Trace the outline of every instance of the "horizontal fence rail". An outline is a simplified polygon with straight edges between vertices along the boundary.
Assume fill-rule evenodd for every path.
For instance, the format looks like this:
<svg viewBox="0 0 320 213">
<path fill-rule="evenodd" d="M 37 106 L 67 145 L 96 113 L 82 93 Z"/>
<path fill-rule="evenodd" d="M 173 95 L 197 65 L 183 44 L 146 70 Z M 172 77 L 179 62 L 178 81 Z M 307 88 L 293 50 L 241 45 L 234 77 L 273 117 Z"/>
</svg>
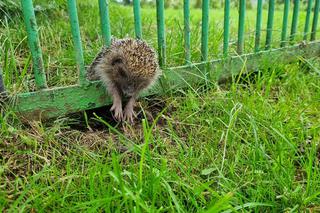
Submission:
<svg viewBox="0 0 320 213">
<path fill-rule="evenodd" d="M 185 66 L 171 68 L 166 66 L 166 45 L 164 0 L 156 0 L 157 36 L 159 63 L 164 70 L 165 87 L 157 85 L 150 93 L 157 93 L 165 88 L 169 90 L 178 88 L 189 81 L 199 83 L 206 78 L 196 78 L 198 72 L 203 68 L 202 64 L 209 64 L 209 70 L 215 70 L 217 75 L 224 76 L 228 73 L 233 74 L 237 73 L 242 66 L 239 66 L 245 56 L 248 60 L 247 67 L 256 68 L 261 61 L 278 57 L 285 61 L 297 59 L 296 55 L 305 56 L 319 55 L 320 45 L 316 38 L 320 5 L 320 0 L 307 0 L 306 17 L 304 21 L 303 40 L 312 42 L 303 47 L 299 45 L 294 45 L 294 41 L 298 38 L 297 33 L 299 18 L 299 12 L 301 8 L 300 0 L 284 0 L 282 12 L 282 24 L 279 48 L 275 47 L 272 42 L 274 29 L 274 21 L 276 1 L 272 0 L 265 1 L 257 0 L 253 53 L 245 54 L 246 22 L 246 0 L 238 0 L 238 7 L 239 14 L 235 55 L 230 53 L 230 0 L 224 0 L 223 11 L 223 39 L 221 49 L 222 55 L 221 59 L 209 61 L 210 51 L 208 47 L 210 40 L 209 32 L 210 22 L 210 16 L 216 11 L 210 9 L 210 0 L 202 0 L 201 34 L 200 63 L 191 63 L 196 60 L 191 57 L 191 33 L 190 18 L 192 14 L 190 10 L 190 0 L 183 0 L 183 38 Z M 47 88 L 46 77 L 43 63 L 42 54 L 32 0 L 21 0 L 29 46 L 32 56 L 35 84 L 39 90 L 34 92 L 18 94 L 16 106 L 18 112 L 33 117 L 39 116 L 39 111 L 44 112 L 43 117 L 51 117 L 105 105 L 112 100 L 106 94 L 100 81 L 91 82 L 87 81 L 79 24 L 76 0 L 68 0 L 67 3 L 76 63 L 79 74 L 79 84 L 60 88 Z M 105 46 L 109 46 L 111 42 L 111 29 L 109 7 L 109 0 L 98 0 L 102 40 Z M 132 0 L 135 37 L 139 39 L 143 38 L 143 33 L 140 0 Z M 263 28 L 263 18 L 267 18 L 265 45 L 261 44 Z M 268 12 L 266 17 L 262 16 L 264 1 L 268 4 Z M 292 12 L 292 19 L 289 20 L 289 12 Z M 288 36 L 288 28 L 291 28 Z M 216 71 L 220 69 L 222 74 Z M 204 75 L 200 71 L 199 76 Z"/>
</svg>

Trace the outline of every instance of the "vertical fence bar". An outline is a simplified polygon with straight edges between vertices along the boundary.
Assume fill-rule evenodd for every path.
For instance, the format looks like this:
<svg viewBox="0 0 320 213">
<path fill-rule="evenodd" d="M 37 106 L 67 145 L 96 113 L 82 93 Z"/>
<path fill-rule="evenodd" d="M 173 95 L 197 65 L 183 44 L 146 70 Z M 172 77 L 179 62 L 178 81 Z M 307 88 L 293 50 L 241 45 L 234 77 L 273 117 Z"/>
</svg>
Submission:
<svg viewBox="0 0 320 213">
<path fill-rule="evenodd" d="M 320 4 L 320 0 L 316 0 L 315 6 L 314 9 L 314 14 L 312 26 L 311 39 L 309 40 L 314 41 L 316 39 L 316 35 L 318 20 L 319 12 Z"/>
<path fill-rule="evenodd" d="M 158 42 L 159 61 L 160 66 L 165 66 L 166 58 L 166 52 L 165 35 L 165 31 L 164 12 L 164 0 L 156 0 L 157 14 L 157 24 Z"/>
<path fill-rule="evenodd" d="M 290 6 L 290 0 L 285 0 L 284 9 L 283 21 L 282 25 L 281 42 L 280 46 L 283 47 L 286 45 L 287 39 L 287 34 L 288 22 L 288 18 Z"/>
<path fill-rule="evenodd" d="M 262 11 L 263 7 L 262 6 L 263 0 L 258 0 L 257 4 L 257 8 L 256 23 L 255 40 L 255 52 L 259 52 L 260 50 L 260 40 L 261 34 L 262 18 Z"/>
<path fill-rule="evenodd" d="M 238 32 L 238 39 L 237 50 L 238 54 L 242 54 L 244 49 L 244 35 L 245 19 L 246 1 L 244 0 L 240 0 L 239 11 L 239 15 Z"/>
<path fill-rule="evenodd" d="M 185 59 L 187 64 L 189 64 L 191 63 L 190 46 L 190 1 L 188 0 L 184 0 L 184 37 L 185 55 Z"/>
<path fill-rule="evenodd" d="M 108 1 L 106 0 L 99 0 L 99 9 L 100 17 L 101 27 L 103 39 L 104 45 L 109 46 L 111 42 L 111 36 L 110 23 L 108 7 Z"/>
<path fill-rule="evenodd" d="M 201 60 L 203 61 L 207 61 L 208 59 L 208 45 L 209 21 L 209 0 L 203 0 L 202 3 L 202 33 L 201 40 L 202 38 L 201 45 Z"/>
<path fill-rule="evenodd" d="M 274 5 L 275 7 L 274 2 L 275 4 L 274 0 L 269 0 L 268 18 L 267 24 L 267 28 L 266 43 L 266 50 L 269 50 L 271 47 L 272 35 L 273 27 L 274 11 Z"/>
<path fill-rule="evenodd" d="M 68 5 L 69 15 L 71 27 L 72 34 L 75 51 L 75 52 L 77 67 L 79 71 L 79 81 L 80 85 L 82 85 L 86 83 L 86 71 L 84 65 L 83 53 L 82 48 L 80 33 L 76 4 L 76 0 L 68 0 Z"/>
<path fill-rule="evenodd" d="M 310 22 L 311 13 L 312 9 L 313 0 L 308 0 L 307 11 L 306 17 L 304 30 L 304 34 L 303 39 L 306 40 L 307 40 L 309 28 Z"/>
<path fill-rule="evenodd" d="M 1 99 L 2 93 L 4 93 L 5 92 L 5 88 L 3 78 L 1 67 L 0 68 L 0 107 L 1 105 Z"/>
<path fill-rule="evenodd" d="M 29 47 L 31 51 L 33 64 L 33 68 L 35 79 L 35 83 L 38 89 L 42 89 L 47 88 L 46 77 L 44 69 L 42 54 L 40 43 L 37 30 L 37 26 L 32 0 L 21 0 L 22 7 L 24 18 L 24 20 L 28 36 L 28 41 Z"/>
<path fill-rule="evenodd" d="M 297 30 L 298 21 L 299 11 L 299 4 L 300 0 L 294 0 L 294 5 L 293 14 L 292 23 L 291 30 L 290 41 L 293 41 Z"/>
<path fill-rule="evenodd" d="M 134 18 L 135 32 L 136 38 L 141 39 L 142 37 L 142 30 L 141 23 L 140 6 L 140 0 L 133 0 L 133 6 Z"/>
<path fill-rule="evenodd" d="M 230 14 L 230 0 L 225 0 L 224 15 L 224 38 L 223 49 L 223 53 L 225 57 L 228 56 L 229 46 L 229 31 L 230 27 L 229 24 Z"/>
</svg>

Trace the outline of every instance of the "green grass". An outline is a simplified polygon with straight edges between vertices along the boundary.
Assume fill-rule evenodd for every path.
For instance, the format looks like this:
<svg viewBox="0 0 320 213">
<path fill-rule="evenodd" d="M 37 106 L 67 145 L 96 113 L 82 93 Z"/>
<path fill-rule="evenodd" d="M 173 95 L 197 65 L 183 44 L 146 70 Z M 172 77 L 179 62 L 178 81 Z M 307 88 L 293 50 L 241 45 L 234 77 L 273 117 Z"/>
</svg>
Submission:
<svg viewBox="0 0 320 213">
<path fill-rule="evenodd" d="M 46 123 L 30 121 L 23 123 L 7 105 L 1 108 L 0 125 L 0 211 L 39 211 L 77 212 L 81 211 L 130 212 L 231 212 L 235 211 L 274 212 L 304 212 L 320 210 L 320 113 L 320 59 L 316 57 L 287 65 L 277 62 L 270 68 L 262 68 L 253 73 L 236 76 L 227 84 L 221 85 L 211 82 L 205 87 L 183 89 L 160 97 L 141 100 L 140 104 L 147 119 L 138 121 L 134 126 L 114 125 L 102 114 L 95 115 L 62 117 Z M 37 14 L 48 79 L 51 86 L 68 85 L 76 81 L 72 44 L 66 11 L 60 9 Z M 3 52 L 1 59 L 6 84 L 10 92 L 28 91 L 33 89 L 32 75 L 30 71 L 30 57 L 21 20 L 16 17 L 7 22 L 2 22 L 0 41 Z M 80 19 L 86 63 L 90 62 L 101 44 L 96 4 L 80 1 Z M 182 34 L 177 26 L 182 26 L 181 13 L 170 8 L 166 13 L 167 20 L 168 66 L 174 66 L 183 64 Z M 112 6 L 112 29 L 116 36 L 134 35 L 131 8 Z M 223 12 L 214 10 L 215 15 L 210 30 L 210 58 L 220 57 Z M 195 62 L 200 59 L 199 44 L 201 10 L 192 10 L 192 57 Z M 143 32 L 146 39 L 156 47 L 154 11 L 143 8 Z M 246 42 L 246 51 L 252 51 L 254 20 L 254 11 L 248 11 Z M 233 10 L 231 37 L 236 40 L 236 10 Z M 278 45 L 280 31 L 274 31 L 274 46 Z M 303 12 L 298 29 L 303 29 Z M 275 16 L 281 17 L 279 10 Z"/>
</svg>

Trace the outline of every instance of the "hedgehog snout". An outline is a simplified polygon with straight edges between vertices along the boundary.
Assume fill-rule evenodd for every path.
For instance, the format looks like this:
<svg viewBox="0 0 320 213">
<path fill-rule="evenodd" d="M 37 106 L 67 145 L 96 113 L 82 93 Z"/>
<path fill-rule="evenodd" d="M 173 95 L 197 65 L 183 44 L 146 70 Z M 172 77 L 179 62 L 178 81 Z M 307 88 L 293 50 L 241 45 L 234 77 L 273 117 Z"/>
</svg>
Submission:
<svg viewBox="0 0 320 213">
<path fill-rule="evenodd" d="M 135 85 L 128 84 L 126 86 L 125 84 L 122 88 L 122 91 L 125 96 L 127 97 L 131 97 L 137 92 L 135 87 L 133 86 Z"/>
</svg>

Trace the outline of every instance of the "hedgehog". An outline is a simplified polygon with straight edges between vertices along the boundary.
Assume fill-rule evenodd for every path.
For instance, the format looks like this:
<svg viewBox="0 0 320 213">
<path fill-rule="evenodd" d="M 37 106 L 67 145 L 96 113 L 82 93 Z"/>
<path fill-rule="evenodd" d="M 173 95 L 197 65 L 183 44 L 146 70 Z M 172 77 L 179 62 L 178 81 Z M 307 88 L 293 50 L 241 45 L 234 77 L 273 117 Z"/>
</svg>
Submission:
<svg viewBox="0 0 320 213">
<path fill-rule="evenodd" d="M 127 121 L 133 123 L 133 117 L 135 116 L 134 107 L 136 100 L 140 92 L 147 89 L 153 85 L 161 73 L 158 63 L 158 60 L 155 52 L 144 40 L 128 38 L 120 39 L 112 38 L 110 47 L 103 47 L 101 51 L 96 56 L 88 70 L 88 80 L 100 80 L 103 82 L 112 98 L 113 104 L 110 110 L 112 111 L 115 119 L 119 121 Z M 124 99 L 128 100 L 124 109 L 121 107 Z"/>
</svg>

